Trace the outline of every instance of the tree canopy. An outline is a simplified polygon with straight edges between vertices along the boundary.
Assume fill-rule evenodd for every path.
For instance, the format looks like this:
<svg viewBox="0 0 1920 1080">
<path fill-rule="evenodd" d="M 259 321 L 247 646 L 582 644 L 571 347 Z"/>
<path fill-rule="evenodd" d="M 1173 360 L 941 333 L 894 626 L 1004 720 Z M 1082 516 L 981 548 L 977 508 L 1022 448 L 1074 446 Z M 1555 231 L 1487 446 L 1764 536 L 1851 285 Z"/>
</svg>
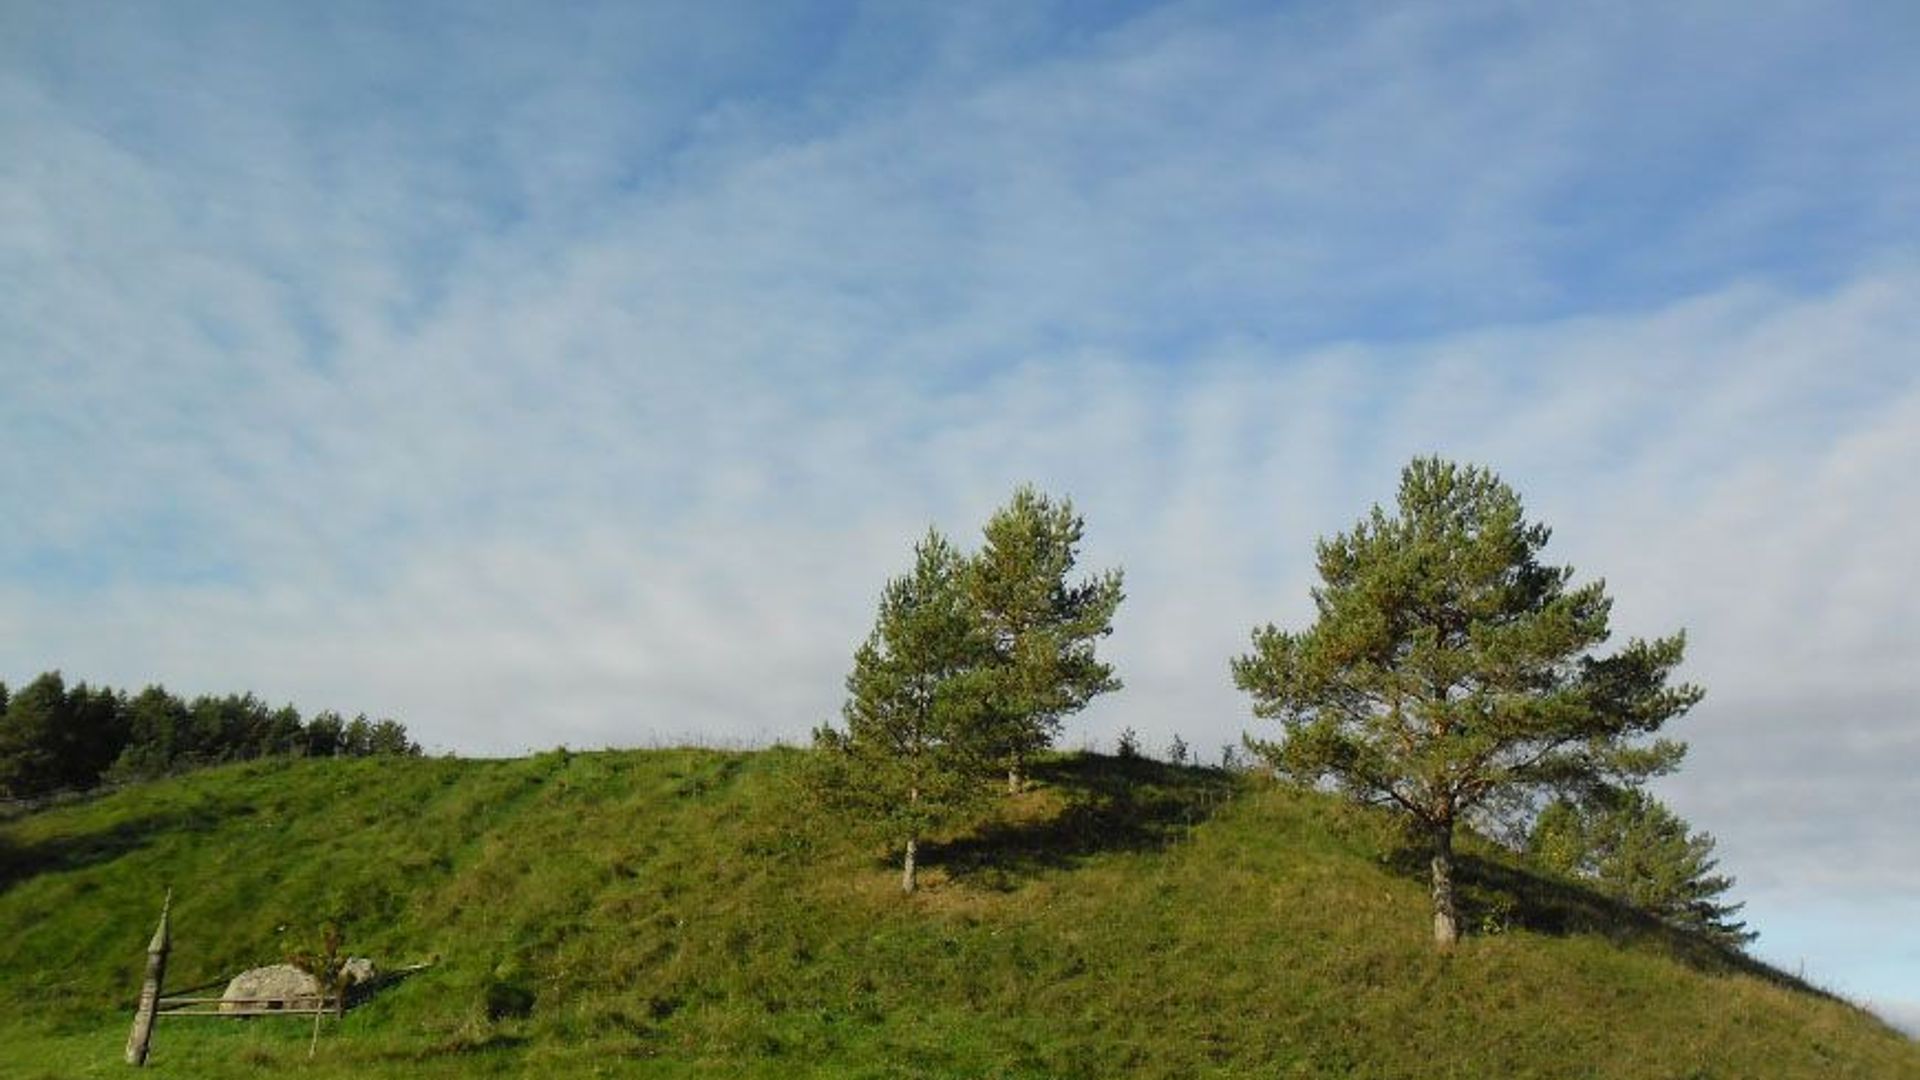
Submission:
<svg viewBox="0 0 1920 1080">
<path fill-rule="evenodd" d="M 1122 597 L 1119 571 L 1071 581 L 1085 527 L 1068 500 L 1057 501 L 1024 486 L 985 524 L 983 550 L 969 557 L 933 529 L 916 545 L 913 571 L 886 583 L 873 629 L 847 677 L 842 731 L 825 725 L 814 732 L 820 755 L 814 790 L 833 807 L 860 811 L 859 818 L 903 849 L 902 888 L 914 891 L 918 842 L 932 831 L 961 822 L 982 804 L 989 774 L 1004 767 L 1017 791 L 1021 763 L 1054 739 L 1063 718 L 1120 683 L 1094 653 L 1097 640 L 1110 632 L 1113 613 Z"/>
<path fill-rule="evenodd" d="M 275 709 L 251 693 L 183 699 L 156 685 L 135 694 L 80 682 L 69 688 L 59 671 L 41 675 L 10 696 L 0 691 L 0 795 L 16 798 L 88 788 L 106 780 L 133 780 L 174 773 L 210 764 L 275 755 L 331 756 L 416 755 L 421 751 L 397 720 L 368 721 L 363 715 L 346 724 L 334 713 L 322 713 L 307 724 L 291 704 Z"/>
<path fill-rule="evenodd" d="M 883 591 L 873 630 L 858 650 L 846 682 L 845 731 L 822 725 L 815 733 L 816 746 L 824 752 L 818 790 L 840 807 L 860 810 L 863 820 L 903 847 L 902 889 L 915 890 L 918 844 L 931 831 L 955 821 L 983 799 L 982 776 L 993 760 L 993 731 L 983 723 L 988 695 L 990 643 L 968 603 L 961 582 L 964 558 L 942 535 L 931 529 L 916 547 L 913 571 L 889 581 Z"/>
<path fill-rule="evenodd" d="M 1435 937 L 1444 946 L 1459 937 L 1452 884 L 1454 827 L 1469 813 L 1503 798 L 1536 791 L 1579 792 L 1605 784 L 1628 785 L 1677 766 L 1685 746 L 1649 737 L 1701 698 L 1697 686 L 1668 683 L 1684 652 L 1684 634 L 1631 642 L 1609 655 L 1594 652 L 1609 639 L 1610 601 L 1601 580 L 1575 586 L 1572 569 L 1541 562 L 1550 529 L 1526 519 L 1520 497 L 1488 469 L 1419 457 L 1403 470 L 1394 514 L 1377 506 L 1352 528 L 1318 543 L 1314 624 L 1294 633 L 1268 625 L 1253 632 L 1253 651 L 1232 661 L 1233 680 L 1252 697 L 1255 715 L 1280 721 L 1282 738 L 1248 742 L 1279 770 L 1308 782 L 1329 780 L 1362 800 L 1390 805 L 1409 816 L 1430 841 Z"/>
<path fill-rule="evenodd" d="M 1086 527 L 1069 499 L 1055 500 L 1029 486 L 1023 486 L 985 523 L 982 550 L 966 564 L 966 595 L 991 645 L 993 723 L 1012 786 L 1018 787 L 1018 768 L 1030 755 L 1053 744 L 1065 717 L 1085 707 L 1095 696 L 1121 688 L 1112 668 L 1096 656 L 1097 640 L 1111 633 L 1113 616 L 1124 596 L 1122 572 L 1116 569 L 1071 581 Z"/>
<path fill-rule="evenodd" d="M 1708 832 L 1691 832 L 1686 822 L 1654 797 L 1639 789 L 1611 790 L 1583 800 L 1555 799 L 1536 819 L 1528 840 L 1529 853 L 1549 868 L 1587 882 L 1604 893 L 1680 927 L 1695 930 L 1731 946 L 1745 945 L 1757 936 L 1733 917 L 1743 905 L 1721 900 L 1734 884 L 1732 877 L 1715 873 L 1714 839 Z"/>
</svg>

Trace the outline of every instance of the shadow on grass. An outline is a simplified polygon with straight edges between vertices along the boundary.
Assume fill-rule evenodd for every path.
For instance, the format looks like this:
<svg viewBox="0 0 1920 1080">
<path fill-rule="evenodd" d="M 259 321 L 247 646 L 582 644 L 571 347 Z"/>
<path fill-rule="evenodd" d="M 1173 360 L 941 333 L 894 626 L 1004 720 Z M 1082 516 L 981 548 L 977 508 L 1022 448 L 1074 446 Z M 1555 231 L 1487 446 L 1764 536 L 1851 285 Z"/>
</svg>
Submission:
<svg viewBox="0 0 1920 1080">
<path fill-rule="evenodd" d="M 377 1055 L 379 1061 L 423 1063 L 442 1058 L 475 1055 L 508 1054 L 523 1050 L 532 1041 L 528 1035 L 490 1031 L 483 1034 L 457 1036 L 421 1049 L 396 1049 Z"/>
<path fill-rule="evenodd" d="M 350 1012 L 362 1006 L 380 994 L 415 976 L 431 970 L 433 965 L 421 964 L 393 970 L 381 970 L 369 981 L 352 984 L 347 990 L 345 1008 Z"/>
<path fill-rule="evenodd" d="M 1790 989 L 1839 1001 L 1834 995 L 1703 934 L 1675 927 L 1648 913 L 1586 887 L 1496 856 L 1461 851 L 1456 854 L 1456 897 L 1463 931 L 1470 936 L 1520 929 L 1550 936 L 1598 936 L 1620 945 L 1655 950 L 1701 972 L 1712 974 L 1742 973 Z M 1397 873 L 1426 882 L 1430 873 L 1426 848 L 1408 843 L 1392 853 L 1387 863 Z"/>
<path fill-rule="evenodd" d="M 162 834 L 181 832 L 202 833 L 210 831 L 219 825 L 222 815 L 209 808 L 181 812 L 156 814 L 124 821 L 78 836 L 62 836 L 35 843 L 22 845 L 0 836 L 0 894 L 38 875 L 68 872 L 111 861 L 140 849 Z"/>
<path fill-rule="evenodd" d="M 1237 790 L 1234 780 L 1213 769 L 1172 765 L 1147 759 L 1073 754 L 1047 758 L 1033 764 L 1028 772 L 1032 784 L 1058 793 L 1065 805 L 1050 816 L 1025 820 L 997 820 L 961 837 L 925 844 L 922 850 L 929 865 L 943 866 L 954 879 L 991 888 L 1012 889 L 1020 878 L 1069 867 L 1103 852 L 1156 850 L 1168 846 L 1211 815 Z"/>
</svg>

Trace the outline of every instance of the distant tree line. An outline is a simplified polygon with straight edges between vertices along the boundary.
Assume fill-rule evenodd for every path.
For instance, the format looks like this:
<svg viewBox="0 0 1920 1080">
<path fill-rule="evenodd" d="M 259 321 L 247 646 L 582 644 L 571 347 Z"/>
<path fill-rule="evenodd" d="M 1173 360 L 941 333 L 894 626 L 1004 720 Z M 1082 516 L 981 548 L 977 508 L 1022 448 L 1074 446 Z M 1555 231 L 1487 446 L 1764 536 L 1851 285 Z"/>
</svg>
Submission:
<svg viewBox="0 0 1920 1080">
<path fill-rule="evenodd" d="M 59 671 L 44 673 L 14 693 L 0 682 L 0 797 L 25 798 L 62 790 L 81 790 L 109 782 L 152 778 L 216 764 L 272 756 L 334 756 L 419 755 L 420 749 L 400 722 L 357 715 L 350 720 L 328 710 L 306 720 L 292 704 L 274 708 L 251 693 L 184 699 L 156 685 L 135 693 L 80 683 L 68 687 Z"/>
</svg>

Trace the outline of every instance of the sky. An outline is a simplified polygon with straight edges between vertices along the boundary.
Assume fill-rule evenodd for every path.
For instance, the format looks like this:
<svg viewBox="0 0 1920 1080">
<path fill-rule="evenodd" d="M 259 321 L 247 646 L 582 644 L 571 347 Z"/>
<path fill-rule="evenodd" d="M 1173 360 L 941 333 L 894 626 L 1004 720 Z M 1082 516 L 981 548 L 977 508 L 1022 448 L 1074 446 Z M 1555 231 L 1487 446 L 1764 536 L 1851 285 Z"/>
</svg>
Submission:
<svg viewBox="0 0 1920 1080">
<path fill-rule="evenodd" d="M 1107 747 L 1128 727 L 1153 751 L 1178 735 L 1207 758 L 1260 726 L 1227 675 L 1255 625 L 1307 623 L 1313 544 L 1391 498 L 1406 460 L 1430 453 L 1493 467 L 1554 531 L 1547 558 L 1608 582 L 1618 640 L 1687 630 L 1685 676 L 1708 697 L 1669 730 L 1693 751 L 1657 793 L 1715 838 L 1764 958 L 1920 1031 L 1920 295 L 1920 7 L 1904 3 L 1100 3 L 136 4 L 0 0 L 0 676 L 15 686 L 50 668 L 95 684 L 225 693 L 401 719 L 431 751 L 494 756 L 540 748 L 793 742 L 833 715 L 882 586 L 930 524 L 967 544 L 1018 483 L 1070 498 L 1086 520 L 1085 567 L 1123 567 L 1129 595 L 1103 648 L 1126 684 L 1068 722 L 1064 745 Z"/>
</svg>

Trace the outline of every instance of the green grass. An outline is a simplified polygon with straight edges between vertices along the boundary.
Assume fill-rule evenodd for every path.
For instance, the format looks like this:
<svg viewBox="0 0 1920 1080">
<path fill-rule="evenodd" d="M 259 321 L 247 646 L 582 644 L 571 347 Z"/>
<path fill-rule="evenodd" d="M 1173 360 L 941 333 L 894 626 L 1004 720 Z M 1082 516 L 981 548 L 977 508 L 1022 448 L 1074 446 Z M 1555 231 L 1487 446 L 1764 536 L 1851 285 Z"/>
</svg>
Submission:
<svg viewBox="0 0 1920 1080">
<path fill-rule="evenodd" d="M 929 845 L 923 892 L 902 898 L 887 855 L 808 813 L 798 791 L 799 752 L 674 751 L 544 754 L 519 761 L 391 760 L 257 762 L 164 781 L 0 824 L 0 1077 L 115 1076 L 161 890 L 176 889 L 171 989 L 209 981 L 310 943 L 320 918 L 341 918 L 352 950 L 390 966 L 436 961 L 325 1028 L 311 1063 L 302 1020 L 161 1020 L 150 1069 L 163 1077 L 251 1076 L 270 1069 L 311 1076 L 803 1076 L 1920 1077 L 1920 1048 L 1855 1008 L 1466 844 L 1467 921 L 1485 930 L 1444 956 L 1430 947 L 1424 884 L 1385 820 L 1306 792 L 1147 762 L 1067 755 L 1037 767 L 1038 787 L 979 830 Z"/>
</svg>

